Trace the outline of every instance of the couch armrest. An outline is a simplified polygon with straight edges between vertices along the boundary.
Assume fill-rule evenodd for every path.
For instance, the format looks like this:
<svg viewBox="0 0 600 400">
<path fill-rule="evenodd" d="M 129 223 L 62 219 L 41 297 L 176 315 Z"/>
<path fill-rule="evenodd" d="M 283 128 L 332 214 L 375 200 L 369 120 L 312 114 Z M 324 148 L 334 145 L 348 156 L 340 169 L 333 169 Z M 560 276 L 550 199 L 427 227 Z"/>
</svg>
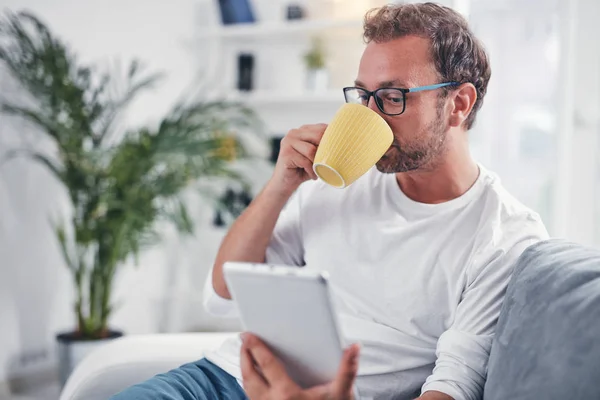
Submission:
<svg viewBox="0 0 600 400">
<path fill-rule="evenodd" d="M 187 333 L 179 334 L 134 335 L 117 339 L 93 352 L 78 365 L 68 380 L 61 393 L 60 400 L 104 400 L 130 386 L 150 378 L 155 375 L 202 358 L 206 350 L 216 349 L 225 339 L 235 336 L 237 333 Z"/>
</svg>

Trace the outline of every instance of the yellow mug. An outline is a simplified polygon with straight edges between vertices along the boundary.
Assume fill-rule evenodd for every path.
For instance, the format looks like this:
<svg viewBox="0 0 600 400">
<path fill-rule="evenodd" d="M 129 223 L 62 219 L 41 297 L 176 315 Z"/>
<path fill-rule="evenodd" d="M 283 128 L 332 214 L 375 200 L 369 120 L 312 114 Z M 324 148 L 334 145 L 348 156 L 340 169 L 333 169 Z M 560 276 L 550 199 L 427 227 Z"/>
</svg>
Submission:
<svg viewBox="0 0 600 400">
<path fill-rule="evenodd" d="M 350 185 L 375 165 L 390 147 L 393 141 L 393 134 L 391 129 L 382 117 L 366 106 L 348 103 L 343 105 L 338 111 L 325 131 L 317 150 L 313 165 L 313 169 L 317 176 L 326 183 L 337 188 L 344 188 Z"/>
</svg>

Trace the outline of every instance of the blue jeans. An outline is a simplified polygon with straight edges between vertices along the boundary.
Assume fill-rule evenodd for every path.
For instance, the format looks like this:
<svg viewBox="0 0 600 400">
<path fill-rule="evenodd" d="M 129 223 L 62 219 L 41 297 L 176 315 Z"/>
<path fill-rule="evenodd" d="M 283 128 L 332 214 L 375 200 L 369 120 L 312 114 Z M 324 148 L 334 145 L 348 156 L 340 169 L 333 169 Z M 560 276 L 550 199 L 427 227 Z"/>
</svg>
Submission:
<svg viewBox="0 0 600 400">
<path fill-rule="evenodd" d="M 181 366 L 168 372 L 158 375 L 144 382 L 128 388 L 110 398 L 110 400 L 209 400 L 218 399 L 249 400 L 235 378 L 214 364 L 205 359 L 201 360 Z"/>
</svg>

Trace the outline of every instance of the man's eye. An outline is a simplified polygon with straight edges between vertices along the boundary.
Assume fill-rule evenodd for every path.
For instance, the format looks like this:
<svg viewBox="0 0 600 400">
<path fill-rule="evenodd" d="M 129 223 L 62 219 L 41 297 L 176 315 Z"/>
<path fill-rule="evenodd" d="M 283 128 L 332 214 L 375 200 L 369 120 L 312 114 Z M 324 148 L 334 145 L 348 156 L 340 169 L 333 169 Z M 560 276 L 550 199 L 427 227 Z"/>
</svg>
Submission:
<svg viewBox="0 0 600 400">
<path fill-rule="evenodd" d="M 403 99 L 402 98 L 401 96 L 391 95 L 387 95 L 384 97 L 385 101 L 392 103 L 401 103 Z"/>
</svg>

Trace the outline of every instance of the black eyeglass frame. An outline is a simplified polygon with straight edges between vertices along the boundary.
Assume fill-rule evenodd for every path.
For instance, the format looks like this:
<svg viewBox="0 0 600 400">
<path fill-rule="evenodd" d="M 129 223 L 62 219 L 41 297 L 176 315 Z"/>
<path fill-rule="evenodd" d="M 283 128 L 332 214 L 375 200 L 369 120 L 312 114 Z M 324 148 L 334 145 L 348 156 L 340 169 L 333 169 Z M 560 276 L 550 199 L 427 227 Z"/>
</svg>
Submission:
<svg viewBox="0 0 600 400">
<path fill-rule="evenodd" d="M 359 90 L 364 92 L 367 96 L 366 104 L 367 106 L 372 96 L 379 110 L 386 115 L 391 116 L 395 116 L 403 114 L 406 109 L 406 94 L 411 93 L 432 90 L 450 86 L 456 86 L 460 84 L 457 82 L 446 82 L 437 84 L 417 87 L 413 88 L 401 88 L 385 87 L 377 89 L 372 92 L 360 87 L 343 87 L 344 98 L 347 103 L 354 103 L 348 101 L 347 92 L 351 90 Z M 401 112 L 397 113 L 389 113 L 383 110 L 383 106 L 381 98 L 377 95 L 378 92 L 383 90 L 394 90 L 402 93 L 403 106 Z"/>
</svg>

